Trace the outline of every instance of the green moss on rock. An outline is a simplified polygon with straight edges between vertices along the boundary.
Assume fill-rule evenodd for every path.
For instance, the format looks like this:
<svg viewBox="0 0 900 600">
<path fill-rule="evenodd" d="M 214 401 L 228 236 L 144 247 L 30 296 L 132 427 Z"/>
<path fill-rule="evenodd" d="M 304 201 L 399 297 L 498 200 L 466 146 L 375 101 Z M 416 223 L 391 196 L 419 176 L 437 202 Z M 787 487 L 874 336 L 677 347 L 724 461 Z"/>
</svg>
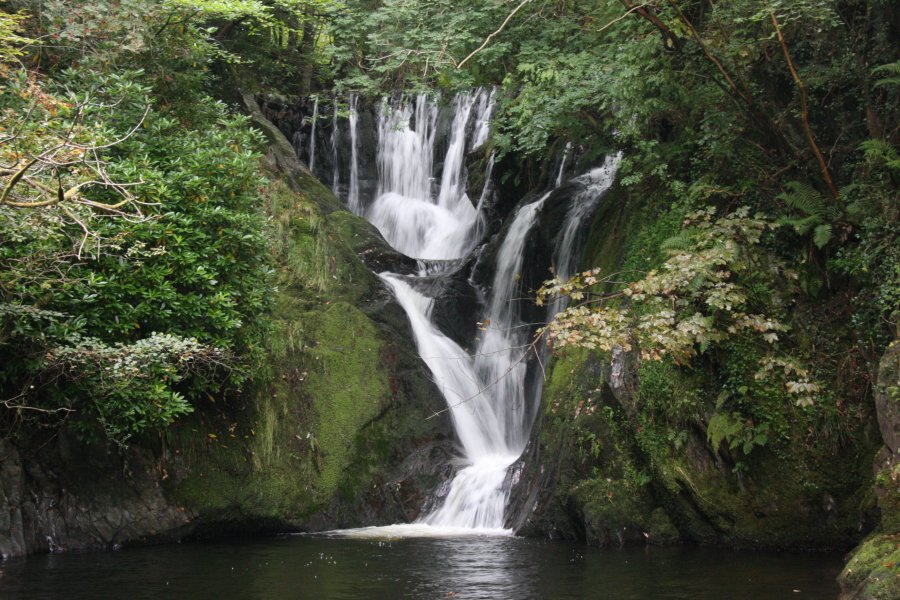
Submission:
<svg viewBox="0 0 900 600">
<path fill-rule="evenodd" d="M 643 362 L 636 370 L 637 386 L 622 386 L 612 380 L 611 358 L 582 350 L 556 355 L 548 366 L 540 428 L 540 453 L 555 478 L 543 503 L 542 516 L 529 519 L 547 532 L 574 531 L 587 540 L 614 543 L 623 529 L 639 530 L 652 542 L 691 540 L 701 543 L 742 547 L 794 549 L 849 548 L 871 524 L 870 461 L 876 447 L 871 436 L 871 412 L 861 398 L 839 402 L 840 386 L 811 408 L 798 408 L 779 384 L 758 380 L 760 350 L 737 340 L 705 349 L 690 366 L 678 366 L 669 362 Z M 624 281 L 656 267 L 665 258 L 659 244 L 680 230 L 684 209 L 651 195 L 615 185 L 601 204 L 586 244 L 582 268 L 601 266 L 603 273 L 619 273 Z M 825 381 L 836 377 L 832 364 L 823 359 L 814 368 Z M 725 419 L 730 425 L 726 433 L 709 431 Z M 796 325 L 811 330 L 825 325 L 805 321 Z M 806 321 L 814 318 L 813 310 L 797 310 Z M 841 338 L 828 347 L 836 348 L 847 341 Z M 803 345 L 797 352 L 812 352 Z"/>
<path fill-rule="evenodd" d="M 900 535 L 889 535 L 877 534 L 868 538 L 854 551 L 838 579 L 843 589 L 842 600 L 894 600 L 900 597 Z"/>
<path fill-rule="evenodd" d="M 425 420 L 441 400 L 418 363 L 405 348 L 406 321 L 401 310 L 390 310 L 383 285 L 355 254 L 361 243 L 376 247 L 378 240 L 366 223 L 344 211 L 322 211 L 331 193 L 310 177 L 295 191 L 273 178 L 267 193 L 278 267 L 270 333 L 253 384 L 236 399 L 217 399 L 174 427 L 167 438 L 170 494 L 194 520 L 194 530 L 216 530 L 224 527 L 317 528 L 354 525 L 382 520 L 402 520 L 410 512 L 395 488 L 406 484 L 408 497 L 422 495 L 421 487 L 437 484 L 435 479 L 415 474 L 425 470 L 416 464 L 405 472 L 395 467 L 418 448 L 444 436 L 447 419 Z"/>
<path fill-rule="evenodd" d="M 390 399 L 388 377 L 380 361 L 381 347 L 374 325 L 358 308 L 345 303 L 333 303 L 324 311 L 306 315 L 311 327 L 309 338 L 316 342 L 308 351 L 305 363 L 310 370 L 304 392 L 311 396 L 318 420 L 315 427 L 317 451 L 323 458 L 317 490 L 321 497 L 328 497 L 334 492 L 343 471 L 347 468 L 352 452 L 351 442 L 358 431 L 379 413 Z"/>
</svg>

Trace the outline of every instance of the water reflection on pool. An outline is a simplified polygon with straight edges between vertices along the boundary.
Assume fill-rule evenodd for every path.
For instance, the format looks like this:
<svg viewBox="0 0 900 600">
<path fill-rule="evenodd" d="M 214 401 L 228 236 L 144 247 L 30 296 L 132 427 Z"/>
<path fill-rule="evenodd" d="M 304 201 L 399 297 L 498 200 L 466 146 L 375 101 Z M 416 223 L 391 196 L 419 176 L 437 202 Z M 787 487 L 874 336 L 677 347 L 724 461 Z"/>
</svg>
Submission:
<svg viewBox="0 0 900 600">
<path fill-rule="evenodd" d="M 591 599 L 628 600 L 769 600 L 792 598 L 837 598 L 838 589 L 834 581 L 841 564 L 841 556 L 746 553 L 690 548 L 593 549 L 577 545 L 504 537 L 369 539 L 288 536 L 268 539 L 127 549 L 115 552 L 77 553 L 29 557 L 0 563 L 0 598 L 44 599 L 141 598 L 289 599 L 306 598 L 319 600 L 412 598 L 417 599 Z"/>
</svg>

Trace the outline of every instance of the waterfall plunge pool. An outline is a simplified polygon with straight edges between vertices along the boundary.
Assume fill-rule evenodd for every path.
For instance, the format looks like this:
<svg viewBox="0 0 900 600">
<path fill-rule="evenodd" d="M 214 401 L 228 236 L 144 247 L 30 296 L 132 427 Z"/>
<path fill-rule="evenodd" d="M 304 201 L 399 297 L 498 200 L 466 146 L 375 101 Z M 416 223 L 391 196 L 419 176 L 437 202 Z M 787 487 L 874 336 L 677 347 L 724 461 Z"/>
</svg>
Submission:
<svg viewBox="0 0 900 600">
<path fill-rule="evenodd" d="M 291 535 L 273 538 L 133 548 L 112 552 L 52 554 L 0 562 L 0 598 L 81 600 L 113 598 L 244 599 L 376 600 L 385 599 L 468 599 L 739 600 L 822 599 L 837 598 L 839 591 L 834 579 L 841 568 L 841 555 L 734 552 L 715 549 L 647 547 L 618 549 L 589 548 L 582 545 L 503 536 L 482 536 L 387 539 L 354 539 Z"/>
</svg>

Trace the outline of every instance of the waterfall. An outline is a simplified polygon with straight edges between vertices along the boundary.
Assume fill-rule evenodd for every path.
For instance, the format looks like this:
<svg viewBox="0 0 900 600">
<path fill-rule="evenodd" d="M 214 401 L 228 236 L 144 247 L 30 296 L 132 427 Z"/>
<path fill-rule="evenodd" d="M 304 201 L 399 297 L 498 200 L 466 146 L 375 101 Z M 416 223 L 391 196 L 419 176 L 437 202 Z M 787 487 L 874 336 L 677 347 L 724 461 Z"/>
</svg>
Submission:
<svg viewBox="0 0 900 600">
<path fill-rule="evenodd" d="M 457 201 L 465 194 L 465 179 L 464 164 L 466 144 L 466 126 L 468 122 L 474 100 L 470 94 L 458 94 L 455 100 L 454 114 L 449 145 L 443 165 L 443 172 L 438 199 L 438 205 L 445 208 L 454 207 L 458 204 L 465 204 L 471 207 L 471 202 L 461 203 Z"/>
<path fill-rule="evenodd" d="M 333 168 L 332 191 L 337 197 L 339 194 L 339 165 L 338 142 L 338 101 L 335 97 L 332 122 L 331 143 Z"/>
<path fill-rule="evenodd" d="M 555 187 L 560 187 L 562 184 L 565 171 L 566 164 L 572 149 L 572 141 L 566 143 L 557 176 L 555 182 Z"/>
<path fill-rule="evenodd" d="M 518 456 L 524 449 L 530 430 L 531 423 L 528 416 L 532 411 L 525 404 L 526 347 L 530 337 L 530 329 L 521 322 L 518 306 L 522 292 L 520 283 L 526 242 L 549 193 L 518 210 L 498 253 L 495 275 L 493 280 L 488 308 L 481 322 L 487 324 L 477 347 L 475 362 L 477 373 L 486 384 L 491 385 L 496 404 L 500 405 L 504 417 L 502 433 L 507 447 Z"/>
<path fill-rule="evenodd" d="M 563 281 L 567 280 L 575 274 L 579 257 L 577 251 L 580 245 L 576 243 L 585 221 L 595 210 L 600 200 L 613 183 L 623 154 L 619 153 L 606 157 L 602 166 L 576 178 L 574 182 L 582 187 L 573 196 L 561 230 L 557 237 L 552 259 L 555 273 Z M 548 319 L 565 309 L 569 298 L 561 297 L 554 300 L 548 308 Z"/>
<path fill-rule="evenodd" d="M 351 143 L 351 153 L 350 176 L 348 199 L 348 205 L 352 213 L 359 215 L 363 211 L 360 205 L 359 192 L 358 169 L 358 118 L 359 116 L 357 108 L 358 102 L 358 96 L 354 94 L 350 96 L 349 124 Z"/>
<path fill-rule="evenodd" d="M 309 144 L 309 168 L 310 172 L 314 172 L 315 166 L 315 142 L 316 126 L 318 118 L 318 96 L 314 96 L 314 103 L 311 127 L 311 132 Z"/>
<path fill-rule="evenodd" d="M 486 204 L 490 199 L 493 189 L 492 175 L 495 162 L 495 154 L 493 151 L 488 159 L 485 173 L 484 184 L 476 208 L 476 220 L 472 237 L 473 245 L 477 243 L 484 235 L 486 224 L 484 214 L 484 209 Z"/>
<path fill-rule="evenodd" d="M 434 301 L 417 291 L 400 277 L 390 273 L 382 273 L 380 277 L 390 285 L 397 299 L 409 318 L 418 350 L 432 373 L 434 381 L 446 399 L 458 435 L 467 455 L 490 455 L 505 452 L 505 446 L 491 434 L 501 426 L 494 410 L 482 392 L 482 385 L 475 373 L 473 361 L 460 346 L 441 333 L 430 321 L 431 311 Z"/>
<path fill-rule="evenodd" d="M 421 95 L 416 98 L 414 108 L 406 100 L 392 106 L 387 100 L 382 102 L 378 117 L 378 136 L 377 159 L 379 174 L 378 196 L 366 212 L 367 217 L 395 249 L 414 258 L 436 260 L 454 259 L 464 256 L 477 241 L 474 236 L 479 215 L 466 193 L 465 153 L 470 116 L 474 98 L 471 94 L 459 94 L 454 102 L 454 113 L 448 149 L 443 161 L 443 174 L 437 194 L 433 194 L 433 166 L 438 109 L 436 101 Z"/>
<path fill-rule="evenodd" d="M 383 99 L 378 112 L 377 129 L 379 144 L 377 160 L 379 178 L 378 187 L 378 194 L 393 193 L 408 198 L 428 198 L 431 194 L 431 183 L 433 164 L 433 156 L 438 108 L 436 104 L 430 101 L 424 93 L 415 98 L 415 108 L 406 102 L 397 107 L 392 107 L 387 99 Z M 411 127 L 411 121 L 415 119 L 415 131 Z"/>
<path fill-rule="evenodd" d="M 487 140 L 490 129 L 490 124 L 495 103 L 495 96 L 496 90 L 492 90 L 490 94 L 486 94 L 481 90 L 479 90 L 479 98 L 478 117 L 476 124 L 472 149 L 477 149 Z"/>
<path fill-rule="evenodd" d="M 564 280 L 571 277 L 577 267 L 576 240 L 585 220 L 592 214 L 603 195 L 613 184 L 622 156 L 621 152 L 607 157 L 602 166 L 576 178 L 576 181 L 583 187 L 573 197 L 562 228 L 556 243 L 553 258 L 554 267 L 558 276 Z"/>
<path fill-rule="evenodd" d="M 474 533 L 511 534 L 502 527 L 510 489 L 508 469 L 521 456 L 529 437 L 537 395 L 526 398 L 525 385 L 531 328 L 521 320 L 522 275 L 526 245 L 550 193 L 519 207 L 505 231 L 495 257 L 495 271 L 480 321 L 480 331 L 471 355 L 436 326 L 432 314 L 436 301 L 423 290 L 436 289 L 427 282 L 453 275 L 460 262 L 449 260 L 469 257 L 485 233 L 484 211 L 493 194 L 492 175 L 494 156 L 488 157 L 485 167 L 485 184 L 474 206 L 467 193 L 466 151 L 481 146 L 487 138 L 495 92 L 480 90 L 458 94 L 452 102 L 452 119 L 440 119 L 438 99 L 420 95 L 413 98 L 384 99 L 376 112 L 376 162 L 378 179 L 373 198 L 360 199 L 357 178 L 357 97 L 350 97 L 351 178 L 348 206 L 371 221 L 395 249 L 421 261 L 418 275 L 379 274 L 406 313 L 418 351 L 447 405 L 461 449 L 461 464 L 453 478 L 436 496 L 438 507 L 421 517 L 417 524 L 347 531 L 340 535 L 365 536 L 470 534 Z M 618 157 L 578 179 L 582 186 L 567 214 L 554 261 L 562 270 L 572 268 L 579 229 L 613 179 Z M 436 156 L 438 137 L 446 134 L 446 150 L 441 158 Z M 442 168 L 439 184 L 434 180 L 435 166 L 440 158 Z M 438 132 L 438 123 L 450 122 L 446 133 Z"/>
<path fill-rule="evenodd" d="M 436 526 L 494 529 L 502 529 L 509 488 L 504 485 L 508 468 L 518 459 L 525 447 L 531 424 L 525 405 L 526 341 L 531 333 L 520 322 L 514 299 L 520 293 L 519 276 L 522 266 L 525 244 L 546 196 L 519 209 L 499 251 L 490 302 L 482 321 L 485 326 L 471 364 L 465 363 L 467 381 L 470 377 L 480 386 L 476 392 L 456 401 L 447 396 L 456 431 L 460 435 L 469 465 L 458 472 L 451 483 L 449 493 L 440 508 L 424 518 L 424 522 Z M 477 418 L 478 426 L 474 427 L 466 420 L 460 418 L 459 414 Z M 423 342 L 416 332 L 417 346 Z"/>
</svg>

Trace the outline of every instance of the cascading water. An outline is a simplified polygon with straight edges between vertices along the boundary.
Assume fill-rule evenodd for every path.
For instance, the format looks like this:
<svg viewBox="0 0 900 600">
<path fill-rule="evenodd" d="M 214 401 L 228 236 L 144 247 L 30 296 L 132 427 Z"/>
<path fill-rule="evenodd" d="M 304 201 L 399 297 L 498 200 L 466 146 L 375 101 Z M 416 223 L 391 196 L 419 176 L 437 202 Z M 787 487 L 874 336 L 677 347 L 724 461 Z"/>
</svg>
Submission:
<svg viewBox="0 0 900 600">
<path fill-rule="evenodd" d="M 553 264 L 556 275 L 562 280 L 570 279 L 577 267 L 578 255 L 576 251 L 579 246 L 578 237 L 585 219 L 592 214 L 600 200 L 613 183 L 622 157 L 622 152 L 607 157 L 602 166 L 576 178 L 574 182 L 582 187 L 574 196 L 557 239 L 553 255 Z M 548 319 L 566 308 L 567 298 L 561 297 L 554 300 L 549 307 Z"/>
<path fill-rule="evenodd" d="M 555 182 L 555 186 L 558 187 L 562 185 L 565 170 L 569 156 L 572 150 L 572 142 L 567 142 L 564 150 L 557 176 Z"/>
<path fill-rule="evenodd" d="M 468 427 L 467 438 L 461 438 L 466 458 L 471 463 L 458 472 L 451 483 L 449 492 L 442 506 L 424 518 L 424 522 L 435 526 L 498 529 L 502 529 L 509 490 L 504 485 L 508 468 L 518 459 L 525 447 L 531 423 L 526 417 L 525 396 L 526 352 L 523 348 L 530 331 L 520 322 L 514 299 L 519 293 L 519 273 L 522 267 L 524 246 L 546 197 L 519 209 L 499 251 L 490 302 L 482 322 L 486 324 L 470 366 L 466 363 L 466 377 L 475 381 L 479 388 L 459 401 L 447 396 L 457 433 Z M 472 428 L 467 421 L 474 417 L 480 426 Z"/>
<path fill-rule="evenodd" d="M 455 96 L 439 186 L 434 184 L 434 166 L 439 110 L 436 101 L 421 95 L 411 100 L 383 101 L 377 113 L 377 155 L 378 183 L 375 196 L 366 203 L 359 198 L 357 140 L 357 97 L 350 98 L 351 177 L 347 200 L 351 210 L 368 218 L 396 250 L 421 261 L 419 276 L 380 273 L 408 317 L 418 350 L 447 403 L 460 444 L 464 463 L 440 498 L 440 505 L 416 524 L 346 531 L 342 535 L 367 536 L 423 535 L 458 535 L 470 533 L 511 534 L 502 527 L 509 491 L 507 472 L 523 451 L 528 440 L 534 409 L 525 395 L 526 360 L 531 328 L 522 322 L 518 302 L 525 249 L 530 234 L 550 193 L 518 209 L 496 254 L 496 268 L 482 320 L 482 331 L 472 356 L 438 329 L 431 318 L 435 300 L 423 294 L 417 280 L 451 275 L 457 259 L 465 257 L 479 244 L 484 231 L 483 209 L 491 193 L 492 155 L 487 162 L 485 186 L 475 207 L 466 193 L 465 153 L 483 144 L 494 103 L 493 92 L 482 90 Z M 556 259 L 570 265 L 578 227 L 592 208 L 579 209 L 576 204 L 595 201 L 579 195 L 565 220 L 574 223 L 571 235 L 567 228 L 559 235 L 565 248 Z M 600 169 L 582 177 L 592 178 L 583 191 L 602 188 Z M 605 166 L 610 183 L 616 167 Z M 336 155 L 336 123 L 331 137 Z"/>
<path fill-rule="evenodd" d="M 358 97 L 355 95 L 350 95 L 349 121 L 351 145 L 351 156 L 350 177 L 348 197 L 348 205 L 352 213 L 359 215 L 361 211 L 359 193 L 359 182 L 358 133 L 358 122 L 359 118 L 358 107 Z"/>
<path fill-rule="evenodd" d="M 333 167 L 332 191 L 336 196 L 339 195 L 339 184 L 340 176 L 339 165 L 338 142 L 339 129 L 338 128 L 338 101 L 335 97 L 332 121 L 331 143 Z"/>
<path fill-rule="evenodd" d="M 309 170 L 314 173 L 315 165 L 315 142 L 316 128 L 318 117 L 318 109 L 319 101 L 317 95 L 314 99 L 314 105 L 311 126 L 311 132 L 309 144 Z"/>
<path fill-rule="evenodd" d="M 606 158 L 602 166 L 574 179 L 582 188 L 574 195 L 556 244 L 553 257 L 553 262 L 557 275 L 564 280 L 571 277 L 576 267 L 576 241 L 585 219 L 595 210 L 598 203 L 605 193 L 613 184 L 622 156 L 621 152 Z"/>
<path fill-rule="evenodd" d="M 476 123 L 472 148 L 476 149 L 482 146 L 487 139 L 490 131 L 490 125 L 494 107 L 496 90 L 492 90 L 490 95 L 480 94 L 478 101 L 478 113 L 479 117 Z"/>
<path fill-rule="evenodd" d="M 495 162 L 495 153 L 492 152 L 488 159 L 485 174 L 484 185 L 476 207 L 476 220 L 471 238 L 477 245 L 477 240 L 481 240 L 484 234 L 486 225 L 484 211 L 486 205 L 493 191 L 492 175 Z"/>
<path fill-rule="evenodd" d="M 464 160 L 467 143 L 467 130 L 474 97 L 468 93 L 456 97 L 449 145 L 443 164 L 443 175 L 436 196 L 432 191 L 433 159 L 438 109 L 436 104 L 423 95 L 416 99 L 414 109 L 407 101 L 393 107 L 386 101 L 382 103 L 378 116 L 378 143 L 379 195 L 366 212 L 367 217 L 394 248 L 411 257 L 434 260 L 461 258 L 479 241 L 472 235 L 479 217 L 465 191 L 466 178 Z"/>
</svg>

